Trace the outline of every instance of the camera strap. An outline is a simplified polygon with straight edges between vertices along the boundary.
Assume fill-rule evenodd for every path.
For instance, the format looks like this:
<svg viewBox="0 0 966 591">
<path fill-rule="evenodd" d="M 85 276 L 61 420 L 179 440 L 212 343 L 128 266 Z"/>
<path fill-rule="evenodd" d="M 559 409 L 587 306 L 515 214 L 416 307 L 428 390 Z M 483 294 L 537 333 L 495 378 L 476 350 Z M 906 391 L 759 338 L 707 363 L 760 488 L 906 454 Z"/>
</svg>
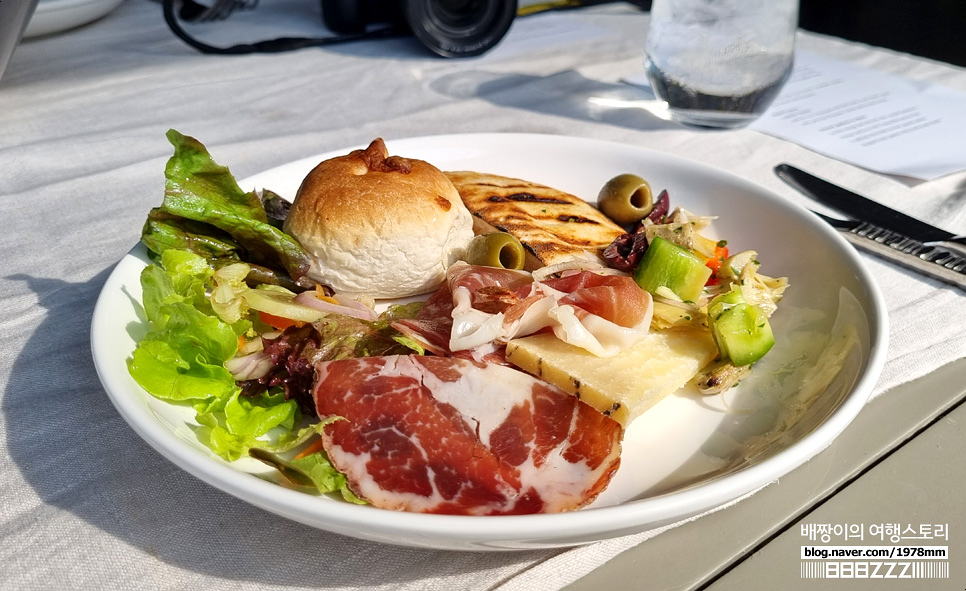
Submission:
<svg viewBox="0 0 966 591">
<path fill-rule="evenodd" d="M 182 27 L 180 19 L 195 20 L 208 9 L 192 0 L 162 0 L 162 6 L 165 22 L 176 36 L 190 46 L 202 53 L 209 54 L 234 55 L 257 53 L 279 53 L 303 48 L 323 46 L 360 40 L 386 38 L 408 34 L 402 27 L 388 26 L 363 33 L 322 37 L 285 37 L 226 47 L 217 47 L 203 42 L 192 36 Z M 178 2 L 182 5 L 180 12 L 175 9 Z"/>
</svg>

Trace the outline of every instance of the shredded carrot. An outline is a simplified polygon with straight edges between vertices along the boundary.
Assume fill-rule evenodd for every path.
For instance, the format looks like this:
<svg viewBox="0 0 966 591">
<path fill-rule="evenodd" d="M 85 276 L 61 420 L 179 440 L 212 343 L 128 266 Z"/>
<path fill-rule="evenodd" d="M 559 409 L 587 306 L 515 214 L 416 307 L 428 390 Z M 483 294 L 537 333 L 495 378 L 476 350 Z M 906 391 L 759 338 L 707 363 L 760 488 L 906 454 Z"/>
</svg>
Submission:
<svg viewBox="0 0 966 591">
<path fill-rule="evenodd" d="M 725 259 L 727 259 L 729 255 L 729 251 L 723 242 L 719 242 L 715 247 L 711 258 L 707 259 L 705 264 L 713 271 L 705 285 L 716 285 L 718 272 Z"/>
<path fill-rule="evenodd" d="M 259 311 L 259 318 L 265 323 L 279 330 L 283 330 L 293 326 L 301 326 L 303 323 L 299 321 L 270 314 L 265 312 Z"/>
<path fill-rule="evenodd" d="M 325 294 L 321 286 L 316 285 L 315 289 L 316 291 L 316 297 L 321 300 L 335 305 L 340 305 L 337 300 Z"/>
<path fill-rule="evenodd" d="M 294 459 L 300 459 L 317 452 L 323 449 L 322 438 L 317 438 L 304 449 L 295 456 Z"/>
</svg>

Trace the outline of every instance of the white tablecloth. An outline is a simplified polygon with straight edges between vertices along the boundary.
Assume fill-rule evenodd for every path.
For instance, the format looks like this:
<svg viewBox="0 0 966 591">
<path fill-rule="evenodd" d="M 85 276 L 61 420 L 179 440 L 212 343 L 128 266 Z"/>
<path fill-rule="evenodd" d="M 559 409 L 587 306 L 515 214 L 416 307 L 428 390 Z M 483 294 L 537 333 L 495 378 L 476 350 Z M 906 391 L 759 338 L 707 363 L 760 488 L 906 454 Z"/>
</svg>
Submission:
<svg viewBox="0 0 966 591">
<path fill-rule="evenodd" d="M 480 59 L 448 60 L 432 57 L 413 40 L 405 38 L 274 55 L 219 57 L 199 55 L 174 38 L 162 22 L 159 5 L 146 0 L 129 0 L 102 21 L 56 36 L 26 40 L 14 55 L 0 86 L 0 310 L 0 588 L 9 589 L 492 589 L 541 589 L 561 587 L 655 532 L 574 549 L 504 553 L 464 553 L 411 549 L 365 542 L 312 529 L 259 510 L 184 473 L 145 445 L 111 406 L 91 364 L 89 326 L 94 301 L 113 265 L 136 243 L 147 210 L 161 201 L 163 167 L 171 149 L 163 134 L 169 127 L 199 138 L 240 178 L 302 157 L 370 141 L 441 133 L 509 131 L 575 135 L 652 147 L 736 172 L 804 205 L 806 201 L 772 175 L 773 165 L 786 160 L 956 232 L 966 232 L 966 172 L 923 183 L 880 176 L 749 130 L 706 133 L 685 130 L 637 109 L 609 109 L 587 102 L 589 96 L 638 99 L 640 91 L 619 81 L 640 68 L 647 15 L 622 4 L 534 17 L 514 26 L 505 45 Z M 866 256 L 885 291 L 892 329 L 887 365 L 875 395 L 966 355 L 966 301 L 962 292 Z M 862 65 L 966 91 L 966 70 L 803 32 L 800 47 Z M 207 27 L 213 41 L 244 41 L 286 32 L 317 33 L 318 7 L 291 2 L 261 6 L 262 20 L 239 18 Z M 584 33 L 554 40 L 553 27 L 578 22 Z"/>
</svg>

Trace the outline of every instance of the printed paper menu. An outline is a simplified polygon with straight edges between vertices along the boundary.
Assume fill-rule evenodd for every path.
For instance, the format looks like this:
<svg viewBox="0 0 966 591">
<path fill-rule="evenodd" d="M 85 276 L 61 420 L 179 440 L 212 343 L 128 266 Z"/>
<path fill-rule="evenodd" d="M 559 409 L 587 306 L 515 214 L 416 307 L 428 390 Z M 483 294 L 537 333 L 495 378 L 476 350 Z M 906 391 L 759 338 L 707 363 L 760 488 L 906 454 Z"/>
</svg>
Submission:
<svg viewBox="0 0 966 591">
<path fill-rule="evenodd" d="M 966 168 L 966 94 L 933 84 L 926 84 L 857 66 L 803 51 L 797 51 L 792 74 L 776 100 L 765 114 L 749 128 L 791 141 L 825 155 L 879 172 L 929 180 Z"/>
<path fill-rule="evenodd" d="M 790 141 L 833 158 L 878 172 L 929 180 L 966 169 L 966 94 L 935 84 L 923 83 L 804 51 L 797 50 L 791 76 L 768 111 L 748 128 Z M 623 78 L 627 83 L 643 86 L 650 86 L 643 71 Z"/>
</svg>

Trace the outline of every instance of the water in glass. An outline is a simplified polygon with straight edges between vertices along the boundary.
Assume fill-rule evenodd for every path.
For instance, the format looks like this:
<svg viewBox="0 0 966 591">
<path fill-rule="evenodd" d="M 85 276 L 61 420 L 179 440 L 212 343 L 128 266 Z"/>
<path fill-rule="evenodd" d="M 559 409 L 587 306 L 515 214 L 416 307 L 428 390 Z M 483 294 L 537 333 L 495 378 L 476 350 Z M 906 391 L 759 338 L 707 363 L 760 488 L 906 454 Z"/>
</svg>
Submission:
<svg viewBox="0 0 966 591">
<path fill-rule="evenodd" d="M 798 15 L 798 0 L 653 0 L 645 56 L 645 69 L 655 94 L 668 103 L 672 118 L 684 124 L 704 127 L 727 128 L 744 126 L 760 116 L 771 103 L 788 77 L 792 63 Z"/>
</svg>

